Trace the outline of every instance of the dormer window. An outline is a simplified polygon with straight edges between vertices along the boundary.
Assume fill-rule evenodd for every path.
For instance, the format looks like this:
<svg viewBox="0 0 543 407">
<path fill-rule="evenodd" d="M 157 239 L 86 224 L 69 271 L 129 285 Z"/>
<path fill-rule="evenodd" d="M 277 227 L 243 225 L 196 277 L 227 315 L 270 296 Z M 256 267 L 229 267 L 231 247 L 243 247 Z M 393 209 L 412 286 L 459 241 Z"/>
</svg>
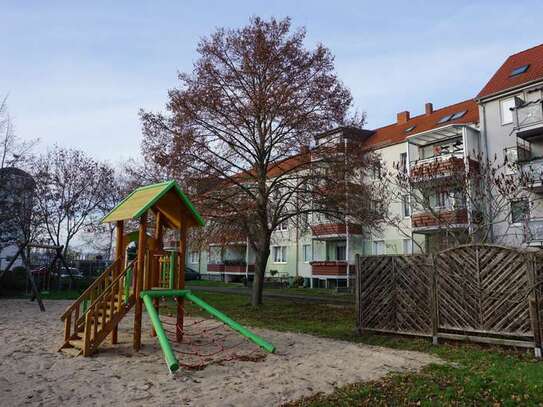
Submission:
<svg viewBox="0 0 543 407">
<path fill-rule="evenodd" d="M 412 126 L 411 126 L 405 129 L 405 133 L 408 133 L 414 130 L 417 127 L 414 125 Z"/>
<path fill-rule="evenodd" d="M 450 120 L 453 115 L 446 115 L 444 116 L 436 123 L 440 124 L 444 123 Z"/>
<path fill-rule="evenodd" d="M 519 75 L 526 72 L 528 69 L 530 65 L 528 64 L 521 66 L 513 69 L 510 74 L 509 76 L 512 77 Z"/>
<path fill-rule="evenodd" d="M 463 110 L 465 111 L 458 112 L 452 115 L 451 119 L 449 120 L 455 120 L 460 118 L 464 116 L 467 112 L 467 110 Z"/>
</svg>

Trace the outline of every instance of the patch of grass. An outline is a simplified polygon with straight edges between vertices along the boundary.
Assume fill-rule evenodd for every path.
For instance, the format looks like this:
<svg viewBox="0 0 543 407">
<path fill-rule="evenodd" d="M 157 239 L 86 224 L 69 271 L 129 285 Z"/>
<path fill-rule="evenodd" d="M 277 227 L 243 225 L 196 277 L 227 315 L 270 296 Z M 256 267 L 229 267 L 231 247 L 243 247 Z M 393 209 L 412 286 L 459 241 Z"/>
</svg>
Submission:
<svg viewBox="0 0 543 407">
<path fill-rule="evenodd" d="M 339 293 L 332 289 L 314 288 L 265 288 L 263 292 L 275 293 L 279 293 L 320 297 L 351 298 L 355 299 L 353 293 L 345 293 L 343 292 Z M 222 281 L 208 280 L 191 280 L 186 283 L 187 288 L 194 287 L 214 287 L 237 288 L 246 288 L 242 283 L 226 283 Z"/>
<path fill-rule="evenodd" d="M 189 286 L 208 287 L 224 287 L 237 288 L 244 287 L 242 283 L 226 283 L 222 281 L 210 280 L 191 280 L 186 282 L 187 289 L 191 287 Z"/>
<path fill-rule="evenodd" d="M 352 385 L 339 388 L 331 395 L 320 394 L 288 404 L 288 406 L 386 406 L 421 405 L 425 406 L 444 405 L 541 405 L 543 401 L 543 364 L 532 358 L 532 350 L 523 351 L 504 348 L 454 342 L 433 346 L 429 340 L 423 339 L 376 335 L 355 335 L 355 311 L 353 306 L 342 306 L 292 302 L 280 300 L 267 300 L 261 307 L 250 307 L 248 296 L 200 292 L 197 295 L 241 323 L 249 326 L 310 334 L 378 346 L 427 352 L 439 357 L 448 363 L 430 365 L 415 373 L 391 374 L 380 380 Z M 206 314 L 188 303 L 187 312 L 194 315 Z"/>
</svg>

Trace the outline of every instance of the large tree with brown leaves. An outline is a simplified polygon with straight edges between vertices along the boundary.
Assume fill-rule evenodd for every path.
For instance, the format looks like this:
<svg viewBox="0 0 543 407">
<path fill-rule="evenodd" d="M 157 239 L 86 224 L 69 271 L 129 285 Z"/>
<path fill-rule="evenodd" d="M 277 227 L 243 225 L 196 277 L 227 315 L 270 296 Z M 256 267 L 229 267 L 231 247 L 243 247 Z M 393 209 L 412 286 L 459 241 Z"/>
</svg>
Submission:
<svg viewBox="0 0 543 407">
<path fill-rule="evenodd" d="M 179 74 L 180 86 L 170 91 L 166 114 L 141 113 L 144 129 L 143 154 L 146 160 L 163 167 L 168 174 L 173 175 L 195 194 L 198 206 L 208 220 L 208 227 L 231 231 L 246 236 L 256 255 L 252 302 L 254 306 L 261 303 L 264 273 L 269 255 L 272 232 L 283 222 L 296 220 L 305 214 L 317 211 L 344 219 L 348 207 L 344 185 L 346 179 L 361 176 L 367 161 L 358 155 L 363 149 L 336 145 L 319 147 L 318 165 L 315 153 L 308 150 L 316 134 L 354 121 L 348 115 L 352 101 L 351 93 L 338 79 L 334 69 L 333 56 L 323 44 L 308 50 L 304 45 L 305 29 L 292 30 L 289 18 L 283 20 L 252 18 L 249 25 L 239 29 L 219 29 L 210 37 L 202 39 L 197 50 L 199 55 L 192 72 Z M 357 197 L 368 196 L 368 188 L 358 185 L 356 191 Z M 370 212 L 358 210 L 357 216 L 362 219 Z"/>
</svg>

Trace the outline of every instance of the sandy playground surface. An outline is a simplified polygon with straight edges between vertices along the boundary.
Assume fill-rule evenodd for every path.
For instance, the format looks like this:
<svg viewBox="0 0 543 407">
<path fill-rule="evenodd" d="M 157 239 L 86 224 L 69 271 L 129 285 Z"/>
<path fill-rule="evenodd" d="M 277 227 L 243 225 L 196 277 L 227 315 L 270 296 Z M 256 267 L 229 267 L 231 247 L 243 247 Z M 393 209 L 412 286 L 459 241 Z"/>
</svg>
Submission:
<svg viewBox="0 0 543 407">
<path fill-rule="evenodd" d="M 100 352 L 91 358 L 71 357 L 57 351 L 62 340 L 63 326 L 59 317 L 70 301 L 45 301 L 46 313 L 40 313 L 37 304 L 24 300 L 0 300 L 0 406 L 101 406 L 105 405 L 154 406 L 273 406 L 321 391 L 331 393 L 336 386 L 379 378 L 389 372 L 416 369 L 439 360 L 425 353 L 394 350 L 325 339 L 302 334 L 284 333 L 259 329 L 253 330 L 277 346 L 277 353 L 258 361 L 232 360 L 209 365 L 203 370 L 180 369 L 174 376 L 168 373 L 161 351 L 155 338 L 150 337 L 147 329 L 142 334 L 143 349 L 138 355 L 131 351 L 131 312 L 120 325 L 119 344 L 114 347 L 103 345 Z M 248 343 L 243 345 L 249 353 L 256 350 Z M 150 327 L 144 312 L 144 327 Z"/>
</svg>

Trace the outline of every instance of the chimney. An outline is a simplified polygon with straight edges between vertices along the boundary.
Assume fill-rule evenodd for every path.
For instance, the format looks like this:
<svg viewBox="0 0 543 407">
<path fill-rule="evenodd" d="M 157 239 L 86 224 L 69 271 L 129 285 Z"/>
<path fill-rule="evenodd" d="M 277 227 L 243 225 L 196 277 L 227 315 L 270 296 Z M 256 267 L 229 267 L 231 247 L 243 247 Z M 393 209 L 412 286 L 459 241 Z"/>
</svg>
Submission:
<svg viewBox="0 0 543 407">
<path fill-rule="evenodd" d="M 425 106 L 425 114 L 428 115 L 433 113 L 433 104 L 431 103 L 426 103 Z"/>
<path fill-rule="evenodd" d="M 410 114 L 409 111 L 402 111 L 404 112 L 397 113 L 397 124 L 401 124 L 406 123 L 408 122 L 410 118 Z"/>
</svg>

